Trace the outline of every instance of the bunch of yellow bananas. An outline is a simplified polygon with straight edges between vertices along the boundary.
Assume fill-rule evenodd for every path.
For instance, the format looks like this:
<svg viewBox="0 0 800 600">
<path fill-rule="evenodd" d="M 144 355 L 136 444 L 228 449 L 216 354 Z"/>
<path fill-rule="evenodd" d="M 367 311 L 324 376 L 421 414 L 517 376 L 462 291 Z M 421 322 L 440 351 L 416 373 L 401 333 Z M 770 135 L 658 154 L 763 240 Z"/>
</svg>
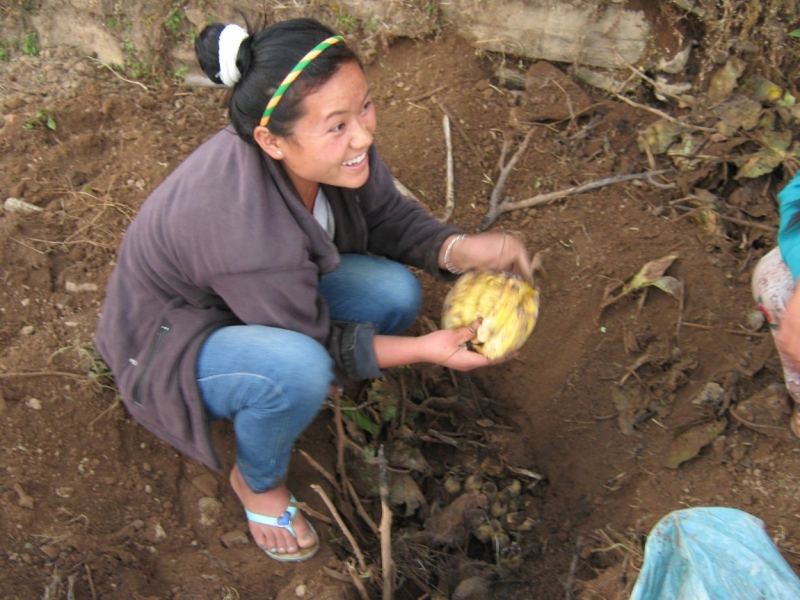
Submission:
<svg viewBox="0 0 800 600">
<path fill-rule="evenodd" d="M 475 336 L 471 341 L 471 349 L 481 353 L 491 360 L 501 358 L 520 348 L 529 337 L 537 320 L 539 305 L 539 292 L 526 280 L 512 273 L 496 271 L 479 272 L 471 271 L 461 276 L 445 298 L 442 315 L 442 328 L 453 329 L 470 325 L 478 318 L 482 319 Z"/>
</svg>

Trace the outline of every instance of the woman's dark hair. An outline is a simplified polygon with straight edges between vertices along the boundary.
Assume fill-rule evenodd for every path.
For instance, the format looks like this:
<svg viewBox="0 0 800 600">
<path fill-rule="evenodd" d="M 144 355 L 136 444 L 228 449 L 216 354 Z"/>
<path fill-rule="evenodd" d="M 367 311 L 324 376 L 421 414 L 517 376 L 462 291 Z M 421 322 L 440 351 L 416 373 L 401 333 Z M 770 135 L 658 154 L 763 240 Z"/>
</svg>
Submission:
<svg viewBox="0 0 800 600">
<path fill-rule="evenodd" d="M 286 76 L 305 55 L 319 43 L 336 34 L 331 29 L 313 19 L 302 18 L 280 22 L 254 32 L 247 24 L 248 36 L 239 47 L 236 64 L 242 76 L 233 88 L 229 105 L 230 118 L 239 136 L 249 143 L 256 145 L 253 134 L 271 97 Z M 357 56 L 346 44 L 340 43 L 331 46 L 314 59 L 291 85 L 272 114 L 268 126 L 269 131 L 279 137 L 291 136 L 294 123 L 303 116 L 302 103 L 304 97 L 328 81 L 344 62 L 354 61 L 364 68 Z M 215 23 L 205 27 L 196 40 L 195 49 L 200 67 L 213 82 L 221 83 L 218 50 L 218 40 L 224 25 Z"/>
</svg>

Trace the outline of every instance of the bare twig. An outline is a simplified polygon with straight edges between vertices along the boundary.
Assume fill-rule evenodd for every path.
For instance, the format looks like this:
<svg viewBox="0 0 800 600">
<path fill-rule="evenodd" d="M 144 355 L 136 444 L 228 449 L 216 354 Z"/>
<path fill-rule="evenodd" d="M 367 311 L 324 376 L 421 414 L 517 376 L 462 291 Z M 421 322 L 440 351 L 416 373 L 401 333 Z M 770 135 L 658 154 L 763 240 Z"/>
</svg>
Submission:
<svg viewBox="0 0 800 600">
<path fill-rule="evenodd" d="M 453 162 L 452 147 L 449 118 L 446 114 L 443 117 L 443 125 L 446 148 L 446 198 L 445 213 L 441 220 L 443 222 L 448 221 L 453 214 L 455 206 L 453 186 Z"/>
<path fill-rule="evenodd" d="M 731 334 L 738 335 L 758 337 L 767 337 L 771 335 L 770 333 L 765 333 L 761 332 L 736 330 L 734 329 L 720 328 L 687 322 L 683 322 L 682 325 L 687 327 L 712 331 L 719 331 Z"/>
<path fill-rule="evenodd" d="M 394 592 L 395 565 L 392 556 L 391 529 L 393 516 L 389 503 L 389 484 L 383 445 L 381 445 L 378 452 L 379 474 L 379 484 L 382 512 L 380 531 L 383 588 L 383 600 L 393 600 Z"/>
<path fill-rule="evenodd" d="M 341 398 L 339 394 L 335 394 L 333 399 L 334 407 L 334 412 L 337 442 L 337 471 L 342 480 L 346 477 L 345 464 L 345 457 L 344 450 L 346 435 L 344 429 L 341 405 Z M 341 488 L 337 485 L 336 490 L 341 493 Z"/>
<path fill-rule="evenodd" d="M 510 145 L 510 136 L 505 139 L 502 147 L 500 159 L 498 163 L 499 175 L 498 180 L 490 196 L 490 204 L 485 221 L 489 214 L 493 214 L 499 210 L 500 195 L 507 179 L 514 167 L 525 151 L 535 128 L 531 127 L 520 146 L 506 165 L 504 161 Z M 483 224 L 483 220 L 478 230 L 482 230 L 481 225 Z"/>
<path fill-rule="evenodd" d="M 120 403 L 119 399 L 115 399 L 115 400 L 110 406 L 105 409 L 87 425 L 90 429 L 94 424 L 119 405 Z"/>
<path fill-rule="evenodd" d="M 90 568 L 89 568 L 88 564 L 84 563 L 85 568 L 90 589 L 92 600 L 97 600 L 97 595 Z"/>
<path fill-rule="evenodd" d="M 572 600 L 572 589 L 574 582 L 578 561 L 582 547 L 583 541 L 583 536 L 578 536 L 576 543 L 576 547 L 573 556 L 567 580 L 564 585 L 565 589 L 565 594 L 566 600 Z"/>
<path fill-rule="evenodd" d="M 465 142 L 475 155 L 480 159 L 481 154 L 472 142 L 470 138 L 445 105 L 434 96 L 431 97 L 437 104 L 442 111 L 450 120 Z"/>
<path fill-rule="evenodd" d="M 296 501 L 291 503 L 292 506 L 294 506 L 303 512 L 308 515 L 324 522 L 329 525 L 333 525 L 334 521 L 328 517 L 322 514 L 308 506 L 305 502 Z"/>
<path fill-rule="evenodd" d="M 316 470 L 333 486 L 337 493 L 341 494 L 341 488 L 333 475 L 332 475 L 321 465 L 306 452 L 300 448 L 299 450 L 300 454 L 307 460 L 312 467 Z"/>
<path fill-rule="evenodd" d="M 615 176 L 550 193 L 537 195 L 528 199 L 515 202 L 504 201 L 495 207 L 491 207 L 478 226 L 478 230 L 482 231 L 489 228 L 501 214 L 515 210 L 550 203 L 556 200 L 606 186 L 611 184 L 635 180 L 648 180 L 651 176 L 665 173 L 669 170 L 657 171 Z"/>
<path fill-rule="evenodd" d="M 365 559 L 357 543 L 352 534 L 345 524 L 332 502 L 324 491 L 319 485 L 311 484 L 311 488 L 320 495 L 344 534 L 347 538 L 351 545 L 358 561 L 362 573 L 367 571 Z"/>
<path fill-rule="evenodd" d="M 350 496 L 354 503 L 358 514 L 367 524 L 376 536 L 380 535 L 378 526 L 365 510 L 352 484 L 348 479 L 345 483 Z"/>
<path fill-rule="evenodd" d="M 719 214 L 718 215 L 722 220 L 745 226 L 770 232 L 777 232 L 777 228 L 761 223 L 737 218 Z"/>
<path fill-rule="evenodd" d="M 87 376 L 73 373 L 56 371 L 40 371 L 36 372 L 20 372 L 0 373 L 0 379 L 15 378 L 37 377 L 46 376 L 53 376 L 73 378 L 73 379 L 88 380 Z"/>
<path fill-rule="evenodd" d="M 448 87 L 448 85 L 446 84 L 438 87 L 432 90 L 423 93 L 413 97 L 407 99 L 406 101 L 411 103 L 416 102 L 420 102 L 418 101 L 424 100 L 432 96 Z"/>
<path fill-rule="evenodd" d="M 681 126 L 689 130 L 704 131 L 714 133 L 718 131 L 713 128 L 691 125 L 684 123 L 664 112 L 658 109 L 635 102 L 624 96 L 613 92 L 610 93 L 618 99 L 630 105 L 647 111 L 657 115 L 664 119 Z"/>
<path fill-rule="evenodd" d="M 124 82 L 140 86 L 146 91 L 150 88 L 140 82 L 127 79 L 123 77 L 109 65 L 102 61 L 91 56 L 87 56 L 88 59 L 98 63 L 109 70 L 117 77 Z"/>
<path fill-rule="evenodd" d="M 369 596 L 365 587 L 359 575 L 356 571 L 354 567 L 350 563 L 346 563 L 346 567 L 350 576 L 352 582 L 358 591 L 360 596 L 362 600 L 370 600 Z"/>
</svg>

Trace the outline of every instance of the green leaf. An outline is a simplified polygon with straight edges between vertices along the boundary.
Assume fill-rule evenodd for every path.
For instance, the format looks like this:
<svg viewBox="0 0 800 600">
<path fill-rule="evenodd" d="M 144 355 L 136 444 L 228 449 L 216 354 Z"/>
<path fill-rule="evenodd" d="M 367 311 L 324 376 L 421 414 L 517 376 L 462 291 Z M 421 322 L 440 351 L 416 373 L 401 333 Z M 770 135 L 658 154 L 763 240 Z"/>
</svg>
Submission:
<svg viewBox="0 0 800 600">
<path fill-rule="evenodd" d="M 46 126 L 50 129 L 54 131 L 57 129 L 57 124 L 54 118 L 53 117 L 48 115 L 47 118 L 46 122 Z"/>
<path fill-rule="evenodd" d="M 355 423 L 359 428 L 369 433 L 374 437 L 376 437 L 380 431 L 380 426 L 375 423 L 361 412 L 348 412 L 347 414 Z"/>
<path fill-rule="evenodd" d="M 788 35 L 793 37 L 800 38 L 800 29 L 796 29 L 788 33 Z"/>
</svg>

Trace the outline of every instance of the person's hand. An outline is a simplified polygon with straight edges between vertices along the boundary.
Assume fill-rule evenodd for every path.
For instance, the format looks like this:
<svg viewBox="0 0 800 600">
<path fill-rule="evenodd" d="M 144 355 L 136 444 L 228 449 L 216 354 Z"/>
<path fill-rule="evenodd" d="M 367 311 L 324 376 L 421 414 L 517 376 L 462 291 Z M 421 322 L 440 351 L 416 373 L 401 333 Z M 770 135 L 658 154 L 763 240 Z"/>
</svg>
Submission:
<svg viewBox="0 0 800 600">
<path fill-rule="evenodd" d="M 800 371 L 800 286 L 797 286 L 790 300 L 786 307 L 785 313 L 780 323 L 779 329 L 775 337 L 776 346 L 785 359 L 789 360 L 794 369 Z"/>
<path fill-rule="evenodd" d="M 467 342 L 473 338 L 481 320 L 477 320 L 469 326 L 456 329 L 443 329 L 426 335 L 421 338 L 427 349 L 428 362 L 448 367 L 460 371 L 469 371 L 473 369 L 501 363 L 513 357 L 513 354 L 498 360 L 491 361 L 483 355 L 467 348 Z"/>
<path fill-rule="evenodd" d="M 527 250 L 521 240 L 510 234 L 491 232 L 467 236 L 462 239 L 448 238 L 443 245 L 440 254 L 440 266 L 445 269 L 449 267 L 462 271 L 471 269 L 484 270 L 493 269 L 511 271 L 529 279 L 532 277 L 532 270 L 531 261 Z M 445 264 L 445 253 L 452 240 L 456 239 L 450 248 L 447 264 Z"/>
</svg>

